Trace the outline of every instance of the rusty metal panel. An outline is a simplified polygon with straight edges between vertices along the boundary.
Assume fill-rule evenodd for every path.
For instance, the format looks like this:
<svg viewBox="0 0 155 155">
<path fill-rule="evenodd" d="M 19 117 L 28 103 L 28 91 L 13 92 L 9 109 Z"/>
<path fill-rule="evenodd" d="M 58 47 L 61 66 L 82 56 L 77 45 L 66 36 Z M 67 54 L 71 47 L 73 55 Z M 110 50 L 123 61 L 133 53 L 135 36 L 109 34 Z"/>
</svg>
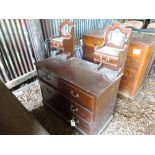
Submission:
<svg viewBox="0 0 155 155">
<path fill-rule="evenodd" d="M 7 82 L 17 78 L 35 69 L 34 62 L 35 60 L 33 55 L 34 51 L 31 45 L 31 41 L 29 37 L 28 30 L 25 19 L 3 19 L 1 20 L 0 21 L 0 78 L 3 82 L 7 83 Z"/>
</svg>

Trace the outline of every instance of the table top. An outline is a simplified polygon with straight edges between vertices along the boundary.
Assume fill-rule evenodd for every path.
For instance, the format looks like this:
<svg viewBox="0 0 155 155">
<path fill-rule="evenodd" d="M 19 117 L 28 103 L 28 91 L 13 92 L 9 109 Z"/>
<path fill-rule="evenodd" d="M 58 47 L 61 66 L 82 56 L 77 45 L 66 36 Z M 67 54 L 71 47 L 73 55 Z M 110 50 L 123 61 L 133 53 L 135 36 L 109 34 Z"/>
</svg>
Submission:
<svg viewBox="0 0 155 155">
<path fill-rule="evenodd" d="M 98 71 L 96 70 L 98 66 L 99 65 L 80 59 L 75 57 L 71 58 L 66 61 L 65 58 L 66 56 L 63 54 L 61 54 L 57 56 L 52 58 L 48 58 L 36 63 L 37 68 L 38 68 L 45 71 L 49 73 L 52 73 L 65 80 L 88 92 L 95 96 L 97 96 L 99 95 L 112 84 L 116 81 L 116 80 L 117 79 L 113 80 L 104 75 L 102 69 Z"/>
</svg>

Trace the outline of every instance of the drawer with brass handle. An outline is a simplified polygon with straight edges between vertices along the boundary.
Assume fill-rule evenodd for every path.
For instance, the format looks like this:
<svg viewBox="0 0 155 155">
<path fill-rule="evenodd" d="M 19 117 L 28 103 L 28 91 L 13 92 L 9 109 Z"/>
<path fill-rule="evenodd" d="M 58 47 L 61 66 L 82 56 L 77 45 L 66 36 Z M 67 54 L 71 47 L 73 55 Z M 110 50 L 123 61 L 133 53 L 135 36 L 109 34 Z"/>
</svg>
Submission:
<svg viewBox="0 0 155 155">
<path fill-rule="evenodd" d="M 67 98 L 63 96 L 59 93 L 53 88 L 48 85 L 44 82 L 40 80 L 39 83 L 40 81 L 41 90 L 43 98 L 43 100 L 59 111 L 59 109 L 57 107 L 59 103 L 59 108 L 61 107 L 65 107 L 61 110 L 63 111 L 66 111 L 68 113 L 74 113 L 72 114 L 78 115 L 84 120 L 89 123 L 93 122 L 92 121 L 93 116 L 92 113 L 80 105 L 69 100 Z M 53 102 L 57 101 L 57 103 L 56 104 Z"/>
<path fill-rule="evenodd" d="M 114 70 L 118 70 L 119 68 L 118 57 L 114 57 L 105 55 L 101 54 L 103 55 L 98 54 L 94 54 L 94 62 L 98 63 L 102 62 L 104 66 L 105 67 L 110 68 Z"/>
<path fill-rule="evenodd" d="M 98 54 L 95 54 L 95 57 L 96 61 L 100 61 L 98 62 L 103 61 L 112 65 L 117 66 L 118 62 L 118 57 L 109 56 L 101 54 L 102 55 Z"/>
<path fill-rule="evenodd" d="M 75 114 L 79 115 L 82 119 L 91 124 L 92 122 L 93 114 L 87 110 L 83 108 L 79 105 L 72 102 L 68 103 L 70 104 L 70 111 L 74 114 Z"/>
<path fill-rule="evenodd" d="M 94 99 L 94 97 L 85 93 L 83 93 L 85 92 L 79 89 L 75 86 L 70 84 L 63 80 L 61 82 L 60 80 L 60 85 L 61 89 L 65 95 L 74 101 L 78 103 L 82 106 L 91 111 L 93 111 Z"/>
</svg>

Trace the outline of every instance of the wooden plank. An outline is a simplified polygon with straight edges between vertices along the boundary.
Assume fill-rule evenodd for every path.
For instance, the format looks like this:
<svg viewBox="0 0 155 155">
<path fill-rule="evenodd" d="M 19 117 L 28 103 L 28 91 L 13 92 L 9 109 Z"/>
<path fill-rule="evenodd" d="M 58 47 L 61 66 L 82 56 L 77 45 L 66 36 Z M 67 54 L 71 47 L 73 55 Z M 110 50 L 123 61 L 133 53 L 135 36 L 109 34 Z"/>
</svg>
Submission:
<svg viewBox="0 0 155 155">
<path fill-rule="evenodd" d="M 10 89 L 18 85 L 31 78 L 37 75 L 37 71 L 35 70 L 32 71 L 27 73 L 19 77 L 17 77 L 17 78 L 10 81 L 5 84 L 9 89 Z"/>
</svg>

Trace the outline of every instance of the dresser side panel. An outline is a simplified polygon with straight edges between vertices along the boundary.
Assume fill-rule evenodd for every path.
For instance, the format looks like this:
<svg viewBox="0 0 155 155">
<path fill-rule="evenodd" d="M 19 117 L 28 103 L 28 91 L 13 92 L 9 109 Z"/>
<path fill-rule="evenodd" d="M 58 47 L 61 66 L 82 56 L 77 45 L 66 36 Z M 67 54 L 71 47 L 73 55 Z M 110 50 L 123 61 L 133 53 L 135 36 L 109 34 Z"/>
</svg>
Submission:
<svg viewBox="0 0 155 155">
<path fill-rule="evenodd" d="M 118 90 L 120 82 L 120 79 L 117 80 L 107 89 L 100 95 L 98 99 L 96 104 L 95 119 L 95 131 L 93 131 L 93 133 L 98 134 L 102 128 L 106 126 L 104 125 L 107 125 L 108 121 L 112 118 L 113 114 L 113 112 L 116 100 Z"/>
</svg>

